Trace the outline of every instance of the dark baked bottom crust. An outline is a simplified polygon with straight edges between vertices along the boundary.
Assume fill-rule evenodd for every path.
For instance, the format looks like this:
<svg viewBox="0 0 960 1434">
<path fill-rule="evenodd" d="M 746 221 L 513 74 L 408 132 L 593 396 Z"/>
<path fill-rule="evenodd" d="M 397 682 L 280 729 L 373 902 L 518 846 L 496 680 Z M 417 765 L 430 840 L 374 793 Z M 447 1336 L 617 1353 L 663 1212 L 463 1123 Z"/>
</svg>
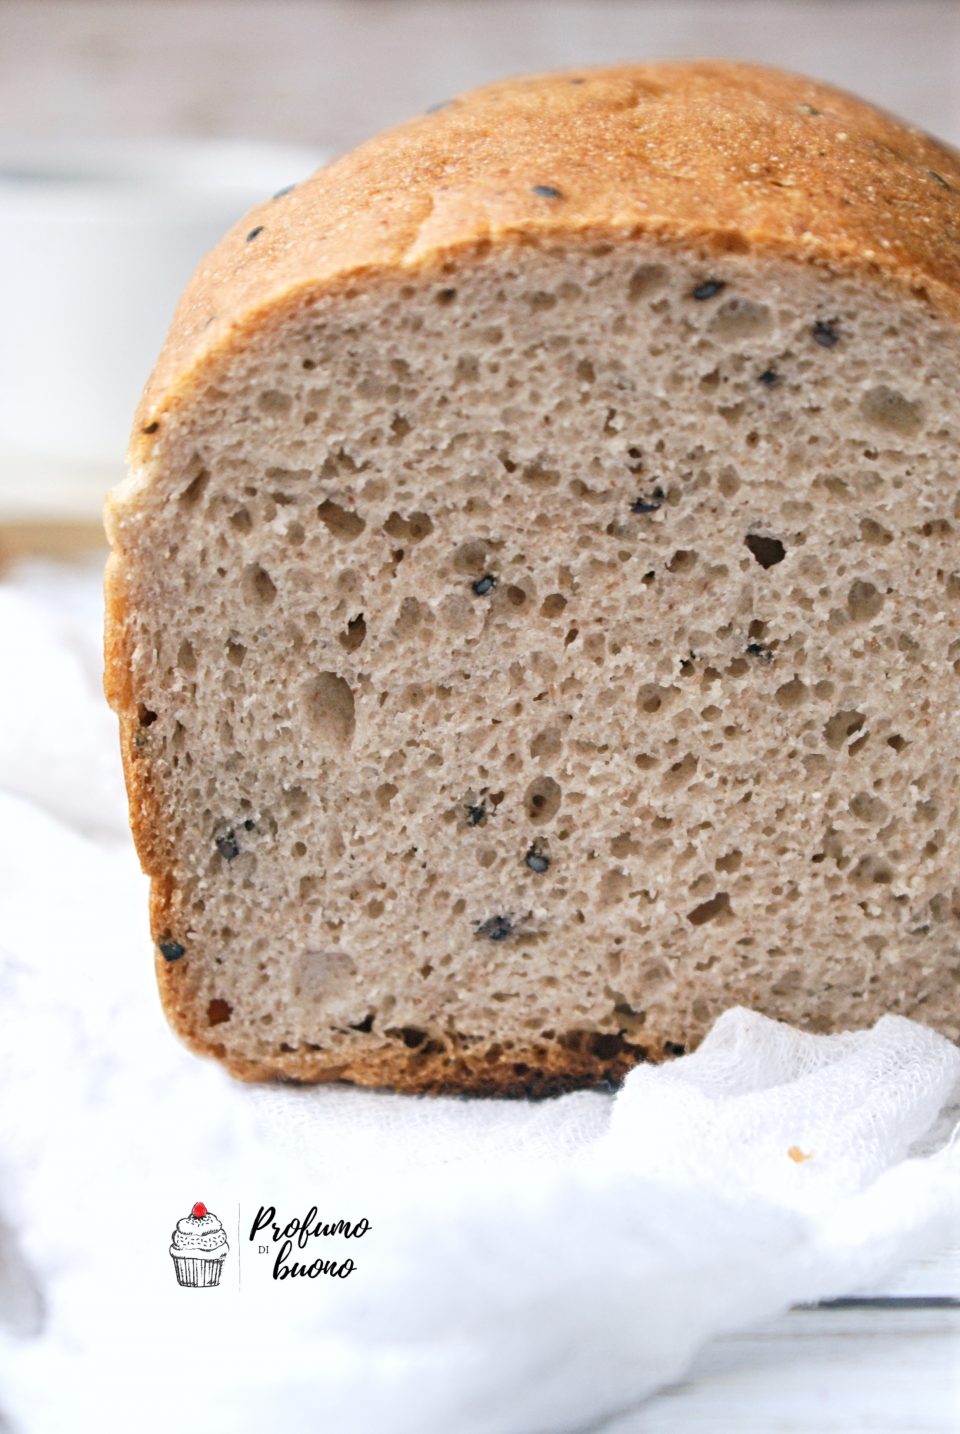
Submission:
<svg viewBox="0 0 960 1434">
<path fill-rule="evenodd" d="M 376 1034 L 365 1038 L 370 1043 L 365 1049 L 359 1038 L 339 1052 L 309 1049 L 248 1060 L 229 1051 L 224 1044 L 198 1035 L 191 1019 L 191 1001 L 186 992 L 186 967 L 157 958 L 157 976 L 166 1015 L 177 1034 L 197 1054 L 217 1059 L 235 1078 L 251 1082 L 276 1081 L 298 1085 L 337 1081 L 406 1093 L 542 1099 L 580 1089 L 613 1089 L 638 1063 L 667 1059 L 683 1052 L 684 1046 L 660 1040 L 638 1045 L 609 1034 L 582 1031 L 557 1041 L 524 1048 L 491 1042 L 458 1045 L 453 1037 L 443 1050 L 429 1040 L 412 1049 L 398 1041 L 395 1047 Z"/>
<path fill-rule="evenodd" d="M 226 1054 L 220 1058 L 233 1075 L 247 1081 L 277 1080 L 296 1084 L 336 1081 L 412 1094 L 441 1094 L 480 1097 L 543 1099 L 581 1089 L 614 1089 L 638 1061 L 617 1060 L 591 1066 L 587 1062 L 543 1063 L 543 1058 L 529 1052 L 527 1061 L 509 1059 L 489 1064 L 481 1057 L 466 1054 L 424 1056 L 419 1062 L 407 1062 L 402 1054 L 379 1050 L 368 1059 L 344 1063 L 318 1053 L 301 1062 L 301 1074 L 291 1075 L 272 1065 L 238 1064 Z"/>
</svg>

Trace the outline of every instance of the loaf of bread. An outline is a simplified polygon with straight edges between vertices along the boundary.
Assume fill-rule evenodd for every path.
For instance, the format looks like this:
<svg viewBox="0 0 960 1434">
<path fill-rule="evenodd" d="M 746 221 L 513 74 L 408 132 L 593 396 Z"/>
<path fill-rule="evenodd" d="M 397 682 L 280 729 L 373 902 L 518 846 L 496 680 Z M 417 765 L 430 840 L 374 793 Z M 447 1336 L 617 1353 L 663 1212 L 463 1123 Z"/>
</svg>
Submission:
<svg viewBox="0 0 960 1434">
<path fill-rule="evenodd" d="M 739 1002 L 818 1031 L 863 1024 L 890 1010 L 960 1034 L 960 488 L 960 154 L 844 93 L 800 77 L 741 64 L 699 61 L 546 75 L 483 88 L 377 138 L 252 212 L 198 268 L 137 413 L 129 476 L 109 501 L 107 691 L 120 720 L 133 832 L 152 885 L 152 924 L 163 1004 L 177 1032 L 242 1078 L 341 1079 L 405 1090 L 535 1094 L 619 1078 L 632 1064 L 689 1049 L 724 1008 Z"/>
</svg>

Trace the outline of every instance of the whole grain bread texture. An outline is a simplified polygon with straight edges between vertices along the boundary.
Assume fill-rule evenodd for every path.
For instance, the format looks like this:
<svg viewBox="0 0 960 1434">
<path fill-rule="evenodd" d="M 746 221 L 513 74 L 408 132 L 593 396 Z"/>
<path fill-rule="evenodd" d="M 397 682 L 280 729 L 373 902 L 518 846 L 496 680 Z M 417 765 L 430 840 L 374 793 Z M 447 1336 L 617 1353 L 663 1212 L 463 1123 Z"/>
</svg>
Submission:
<svg viewBox="0 0 960 1434">
<path fill-rule="evenodd" d="M 661 63 L 526 78 L 478 90 L 379 137 L 253 211 L 200 266 L 181 303 L 137 415 L 128 477 L 108 501 L 107 694 L 120 719 L 133 834 L 152 885 L 152 925 L 163 1005 L 180 1036 L 245 1079 L 344 1080 L 405 1090 L 537 1094 L 606 1080 L 694 1045 L 722 1009 L 739 1002 L 814 1030 L 836 1030 L 897 1011 L 960 1035 L 960 551 L 960 154 L 850 96 L 805 78 L 739 63 Z"/>
</svg>

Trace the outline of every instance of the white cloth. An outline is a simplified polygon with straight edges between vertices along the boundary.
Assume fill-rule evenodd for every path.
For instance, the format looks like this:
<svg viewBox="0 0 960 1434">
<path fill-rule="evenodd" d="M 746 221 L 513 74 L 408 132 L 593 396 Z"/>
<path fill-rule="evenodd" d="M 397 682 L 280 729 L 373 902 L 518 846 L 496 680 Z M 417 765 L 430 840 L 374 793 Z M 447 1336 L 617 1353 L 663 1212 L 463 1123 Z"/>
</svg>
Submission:
<svg viewBox="0 0 960 1434">
<path fill-rule="evenodd" d="M 872 1030 L 830 1037 L 808 1036 L 739 1008 L 726 1012 L 697 1053 L 662 1067 L 638 1067 L 616 1096 L 588 1091 L 540 1103 L 409 1097 L 338 1087 L 242 1086 L 188 1053 L 167 1033 L 156 997 L 146 927 L 145 888 L 130 847 L 117 763 L 115 724 L 99 697 L 99 575 L 30 565 L 0 588 L 0 1063 L 0 1417 L 18 1434 L 122 1430 L 254 1434 L 275 1426 L 293 1434 L 552 1434 L 593 1429 L 682 1373 L 696 1349 L 713 1336 L 807 1301 L 860 1289 L 957 1234 L 960 1140 L 951 1139 L 960 1100 L 960 1051 L 913 1022 L 887 1016 Z M 270 1279 L 272 1256 L 258 1256 L 246 1232 L 260 1205 L 273 1205 L 284 1220 L 316 1204 L 325 1220 L 369 1218 L 371 1230 L 346 1249 L 358 1266 L 348 1279 Z M 200 1199 L 224 1221 L 232 1246 L 218 1291 L 180 1289 L 167 1254 L 171 1231 Z M 307 1259 L 349 1246 L 313 1238 Z"/>
</svg>

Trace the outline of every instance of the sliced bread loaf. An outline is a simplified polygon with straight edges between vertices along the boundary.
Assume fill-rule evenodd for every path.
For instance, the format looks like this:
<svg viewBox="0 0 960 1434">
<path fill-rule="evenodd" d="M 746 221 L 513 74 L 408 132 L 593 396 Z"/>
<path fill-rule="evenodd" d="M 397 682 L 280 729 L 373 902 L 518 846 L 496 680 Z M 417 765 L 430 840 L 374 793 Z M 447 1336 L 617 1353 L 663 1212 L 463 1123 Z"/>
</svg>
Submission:
<svg viewBox="0 0 960 1434">
<path fill-rule="evenodd" d="M 107 689 L 120 720 L 134 836 L 153 887 L 152 918 L 163 1003 L 180 1035 L 243 1078 L 342 1079 L 418 1091 L 543 1092 L 604 1079 L 694 1044 L 721 1010 L 739 1002 L 822 1031 L 901 1011 L 958 1036 L 960 664 L 960 155 L 844 94 L 801 78 L 739 64 L 677 63 L 531 78 L 478 91 L 378 138 L 253 212 L 202 265 L 185 295 L 137 416 L 129 477 L 109 501 Z"/>
</svg>

